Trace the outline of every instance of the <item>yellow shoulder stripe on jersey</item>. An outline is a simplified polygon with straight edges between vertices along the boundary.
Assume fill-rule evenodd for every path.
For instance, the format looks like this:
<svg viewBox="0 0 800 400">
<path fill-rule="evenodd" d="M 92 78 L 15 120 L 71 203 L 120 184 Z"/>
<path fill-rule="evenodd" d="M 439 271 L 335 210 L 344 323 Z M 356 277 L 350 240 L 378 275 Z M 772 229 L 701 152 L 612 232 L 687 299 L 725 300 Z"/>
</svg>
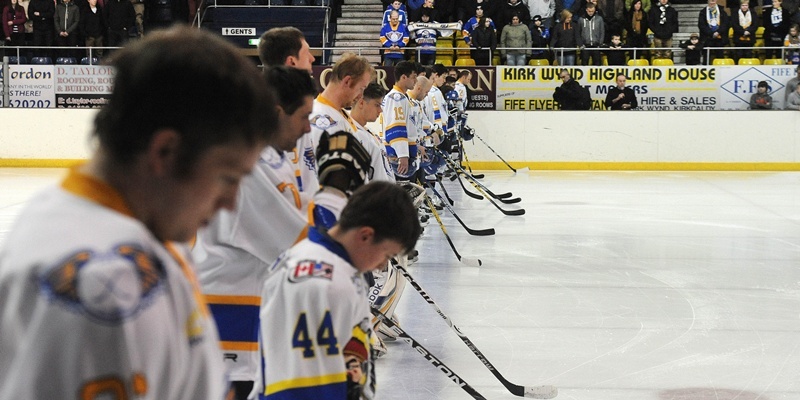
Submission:
<svg viewBox="0 0 800 400">
<path fill-rule="evenodd" d="M 220 341 L 220 347 L 222 350 L 233 351 L 258 351 L 258 342 L 251 342 L 229 341 Z"/>
<path fill-rule="evenodd" d="M 306 387 L 319 386 L 336 383 L 345 382 L 347 377 L 345 372 L 338 373 L 329 375 L 291 379 L 274 383 L 267 386 L 264 394 L 267 395 L 290 389 L 301 388 Z"/>
<path fill-rule="evenodd" d="M 113 187 L 95 177 L 82 173 L 78 169 L 81 167 L 77 166 L 70 169 L 67 176 L 61 183 L 61 187 L 65 190 L 78 196 L 82 197 L 127 216 L 133 217 L 133 213 L 120 193 Z"/>
<path fill-rule="evenodd" d="M 396 123 L 389 125 L 384 128 L 384 131 L 388 131 L 390 129 L 394 127 L 401 126 L 407 126 L 405 121 L 401 121 L 403 122 Z"/>
<path fill-rule="evenodd" d="M 261 302 L 260 296 L 251 296 L 229 295 L 220 295 L 207 294 L 205 297 L 206 302 L 210 304 L 244 305 L 260 306 Z"/>
<path fill-rule="evenodd" d="M 186 278 L 190 283 L 197 306 L 204 316 L 208 317 L 210 314 L 206 301 L 201 292 L 199 283 L 193 270 L 185 259 L 181 255 L 179 251 L 175 248 L 173 243 L 169 242 L 163 244 L 170 254 L 180 266 Z"/>
<path fill-rule="evenodd" d="M 391 145 L 392 145 L 398 142 L 407 142 L 409 141 L 408 138 L 400 137 L 398 138 L 393 139 L 388 143 Z"/>
</svg>

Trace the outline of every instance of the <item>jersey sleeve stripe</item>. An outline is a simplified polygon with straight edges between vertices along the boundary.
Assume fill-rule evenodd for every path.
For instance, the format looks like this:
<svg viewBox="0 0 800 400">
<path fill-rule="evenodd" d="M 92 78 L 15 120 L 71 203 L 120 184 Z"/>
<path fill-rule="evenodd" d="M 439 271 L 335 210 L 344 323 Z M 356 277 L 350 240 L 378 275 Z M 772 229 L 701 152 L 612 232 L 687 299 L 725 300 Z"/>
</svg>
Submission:
<svg viewBox="0 0 800 400">
<path fill-rule="evenodd" d="M 207 303 L 212 304 L 239 305 L 243 305 L 260 306 L 261 302 L 260 296 L 245 296 L 223 295 L 216 295 L 206 294 L 205 297 Z"/>
<path fill-rule="evenodd" d="M 258 351 L 258 342 L 247 342 L 225 341 L 220 341 L 220 346 L 222 350 L 229 351 Z"/>
</svg>

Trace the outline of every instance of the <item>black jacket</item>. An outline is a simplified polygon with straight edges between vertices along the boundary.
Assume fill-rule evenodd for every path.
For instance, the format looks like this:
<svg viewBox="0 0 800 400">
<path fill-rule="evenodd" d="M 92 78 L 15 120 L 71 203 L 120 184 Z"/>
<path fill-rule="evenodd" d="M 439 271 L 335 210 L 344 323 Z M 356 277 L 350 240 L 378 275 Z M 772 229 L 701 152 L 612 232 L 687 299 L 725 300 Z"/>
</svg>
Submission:
<svg viewBox="0 0 800 400">
<path fill-rule="evenodd" d="M 650 17 L 648 21 L 650 29 L 653 33 L 654 37 L 662 40 L 671 39 L 674 33 L 677 33 L 679 29 L 678 18 L 678 13 L 674 8 L 668 5 L 665 10 L 665 20 L 663 24 L 661 22 L 661 15 L 662 13 L 660 4 L 654 4 L 650 10 L 648 17 Z"/>
<path fill-rule="evenodd" d="M 102 37 L 107 29 L 104 16 L 103 10 L 98 4 L 97 7 L 96 12 L 92 12 L 89 7 L 83 9 L 80 16 L 79 27 L 81 33 L 84 38 L 91 37 Z"/>
<path fill-rule="evenodd" d="M 552 98 L 560 105 L 562 110 L 580 110 L 579 103 L 582 96 L 583 87 L 577 82 L 571 78 L 566 82 L 556 88 Z"/>
<path fill-rule="evenodd" d="M 54 31 L 54 25 L 55 5 L 52 0 L 32 0 L 28 7 L 28 19 L 33 20 L 33 29 L 37 31 Z M 39 12 L 39 16 L 34 15 Z"/>
<path fill-rule="evenodd" d="M 135 13 L 133 6 L 129 0 L 108 0 L 105 4 L 104 13 L 105 21 L 109 29 L 113 31 L 119 31 L 126 30 L 135 24 Z"/>
<path fill-rule="evenodd" d="M 610 89 L 606 97 L 605 101 L 605 105 L 611 110 L 630 110 L 638 107 L 638 102 L 634 92 L 630 87 L 626 87 L 622 90 L 621 90 L 616 86 Z M 613 100 L 617 98 L 621 92 L 625 96 L 615 103 Z M 627 109 L 622 107 L 625 104 L 629 104 L 630 108 Z"/>
</svg>

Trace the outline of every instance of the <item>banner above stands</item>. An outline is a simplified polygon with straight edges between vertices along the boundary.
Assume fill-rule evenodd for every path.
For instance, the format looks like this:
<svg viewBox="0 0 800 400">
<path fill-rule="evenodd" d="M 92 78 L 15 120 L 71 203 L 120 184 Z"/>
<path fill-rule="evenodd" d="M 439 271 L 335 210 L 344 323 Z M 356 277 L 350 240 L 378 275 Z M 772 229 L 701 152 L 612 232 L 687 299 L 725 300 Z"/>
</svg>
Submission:
<svg viewBox="0 0 800 400">
<path fill-rule="evenodd" d="M 593 110 L 605 110 L 604 100 L 609 89 L 615 85 L 616 74 L 623 73 L 627 78 L 627 84 L 636 92 L 640 110 L 746 110 L 759 81 L 767 81 L 770 86 L 774 109 L 784 109 L 785 83 L 796 75 L 796 66 L 788 65 L 770 66 L 709 66 L 603 67 L 576 66 L 567 68 L 578 83 L 589 88 L 593 101 Z M 97 108 L 105 104 L 110 96 L 113 79 L 113 69 L 107 66 L 69 65 L 9 65 L 9 79 L 10 107 L 33 108 Z M 555 88 L 561 84 L 558 74 L 562 67 L 520 67 L 498 66 L 494 67 L 455 67 L 461 70 L 466 69 L 473 72 L 469 84 L 468 110 L 524 111 L 533 110 L 556 110 L 556 105 L 552 97 Z M 394 84 L 393 67 L 377 67 L 376 79 L 388 91 Z M 314 77 L 323 89 L 327 84 L 331 67 L 316 66 L 314 70 Z"/>
</svg>

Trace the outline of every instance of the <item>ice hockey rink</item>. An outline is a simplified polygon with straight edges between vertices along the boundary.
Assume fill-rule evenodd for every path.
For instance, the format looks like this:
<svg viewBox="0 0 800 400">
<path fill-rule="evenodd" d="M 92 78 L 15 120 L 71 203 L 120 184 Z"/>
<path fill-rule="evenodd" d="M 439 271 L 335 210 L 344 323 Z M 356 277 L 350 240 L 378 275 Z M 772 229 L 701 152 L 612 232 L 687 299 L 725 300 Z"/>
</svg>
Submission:
<svg viewBox="0 0 800 400">
<path fill-rule="evenodd" d="M 445 182 L 458 214 L 471 229 L 496 228 L 495 236 L 470 236 L 445 209 L 441 214 L 448 233 L 463 257 L 482 260 L 481 268 L 460 265 L 435 220 L 431 219 L 419 244 L 420 260 L 409 268 L 411 275 L 507 380 L 519 386 L 556 385 L 561 400 L 800 400 L 800 173 L 783 172 L 603 172 L 536 171 L 515 174 L 509 170 L 487 172 L 482 182 L 497 195 L 509 192 L 523 200 L 517 204 L 497 204 L 506 209 L 526 209 L 524 216 L 506 216 L 488 202 L 468 198 L 456 182 Z M 408 284 L 397 311 L 402 328 L 487 399 L 515 399 L 414 289 Z M 389 353 L 377 362 L 380 400 L 468 399 L 472 398 L 417 352 L 401 341 L 387 344 Z M 5 240 L 12 221 L 32 193 L 57 181 L 63 169 L 0 169 L 0 244 Z"/>
</svg>

